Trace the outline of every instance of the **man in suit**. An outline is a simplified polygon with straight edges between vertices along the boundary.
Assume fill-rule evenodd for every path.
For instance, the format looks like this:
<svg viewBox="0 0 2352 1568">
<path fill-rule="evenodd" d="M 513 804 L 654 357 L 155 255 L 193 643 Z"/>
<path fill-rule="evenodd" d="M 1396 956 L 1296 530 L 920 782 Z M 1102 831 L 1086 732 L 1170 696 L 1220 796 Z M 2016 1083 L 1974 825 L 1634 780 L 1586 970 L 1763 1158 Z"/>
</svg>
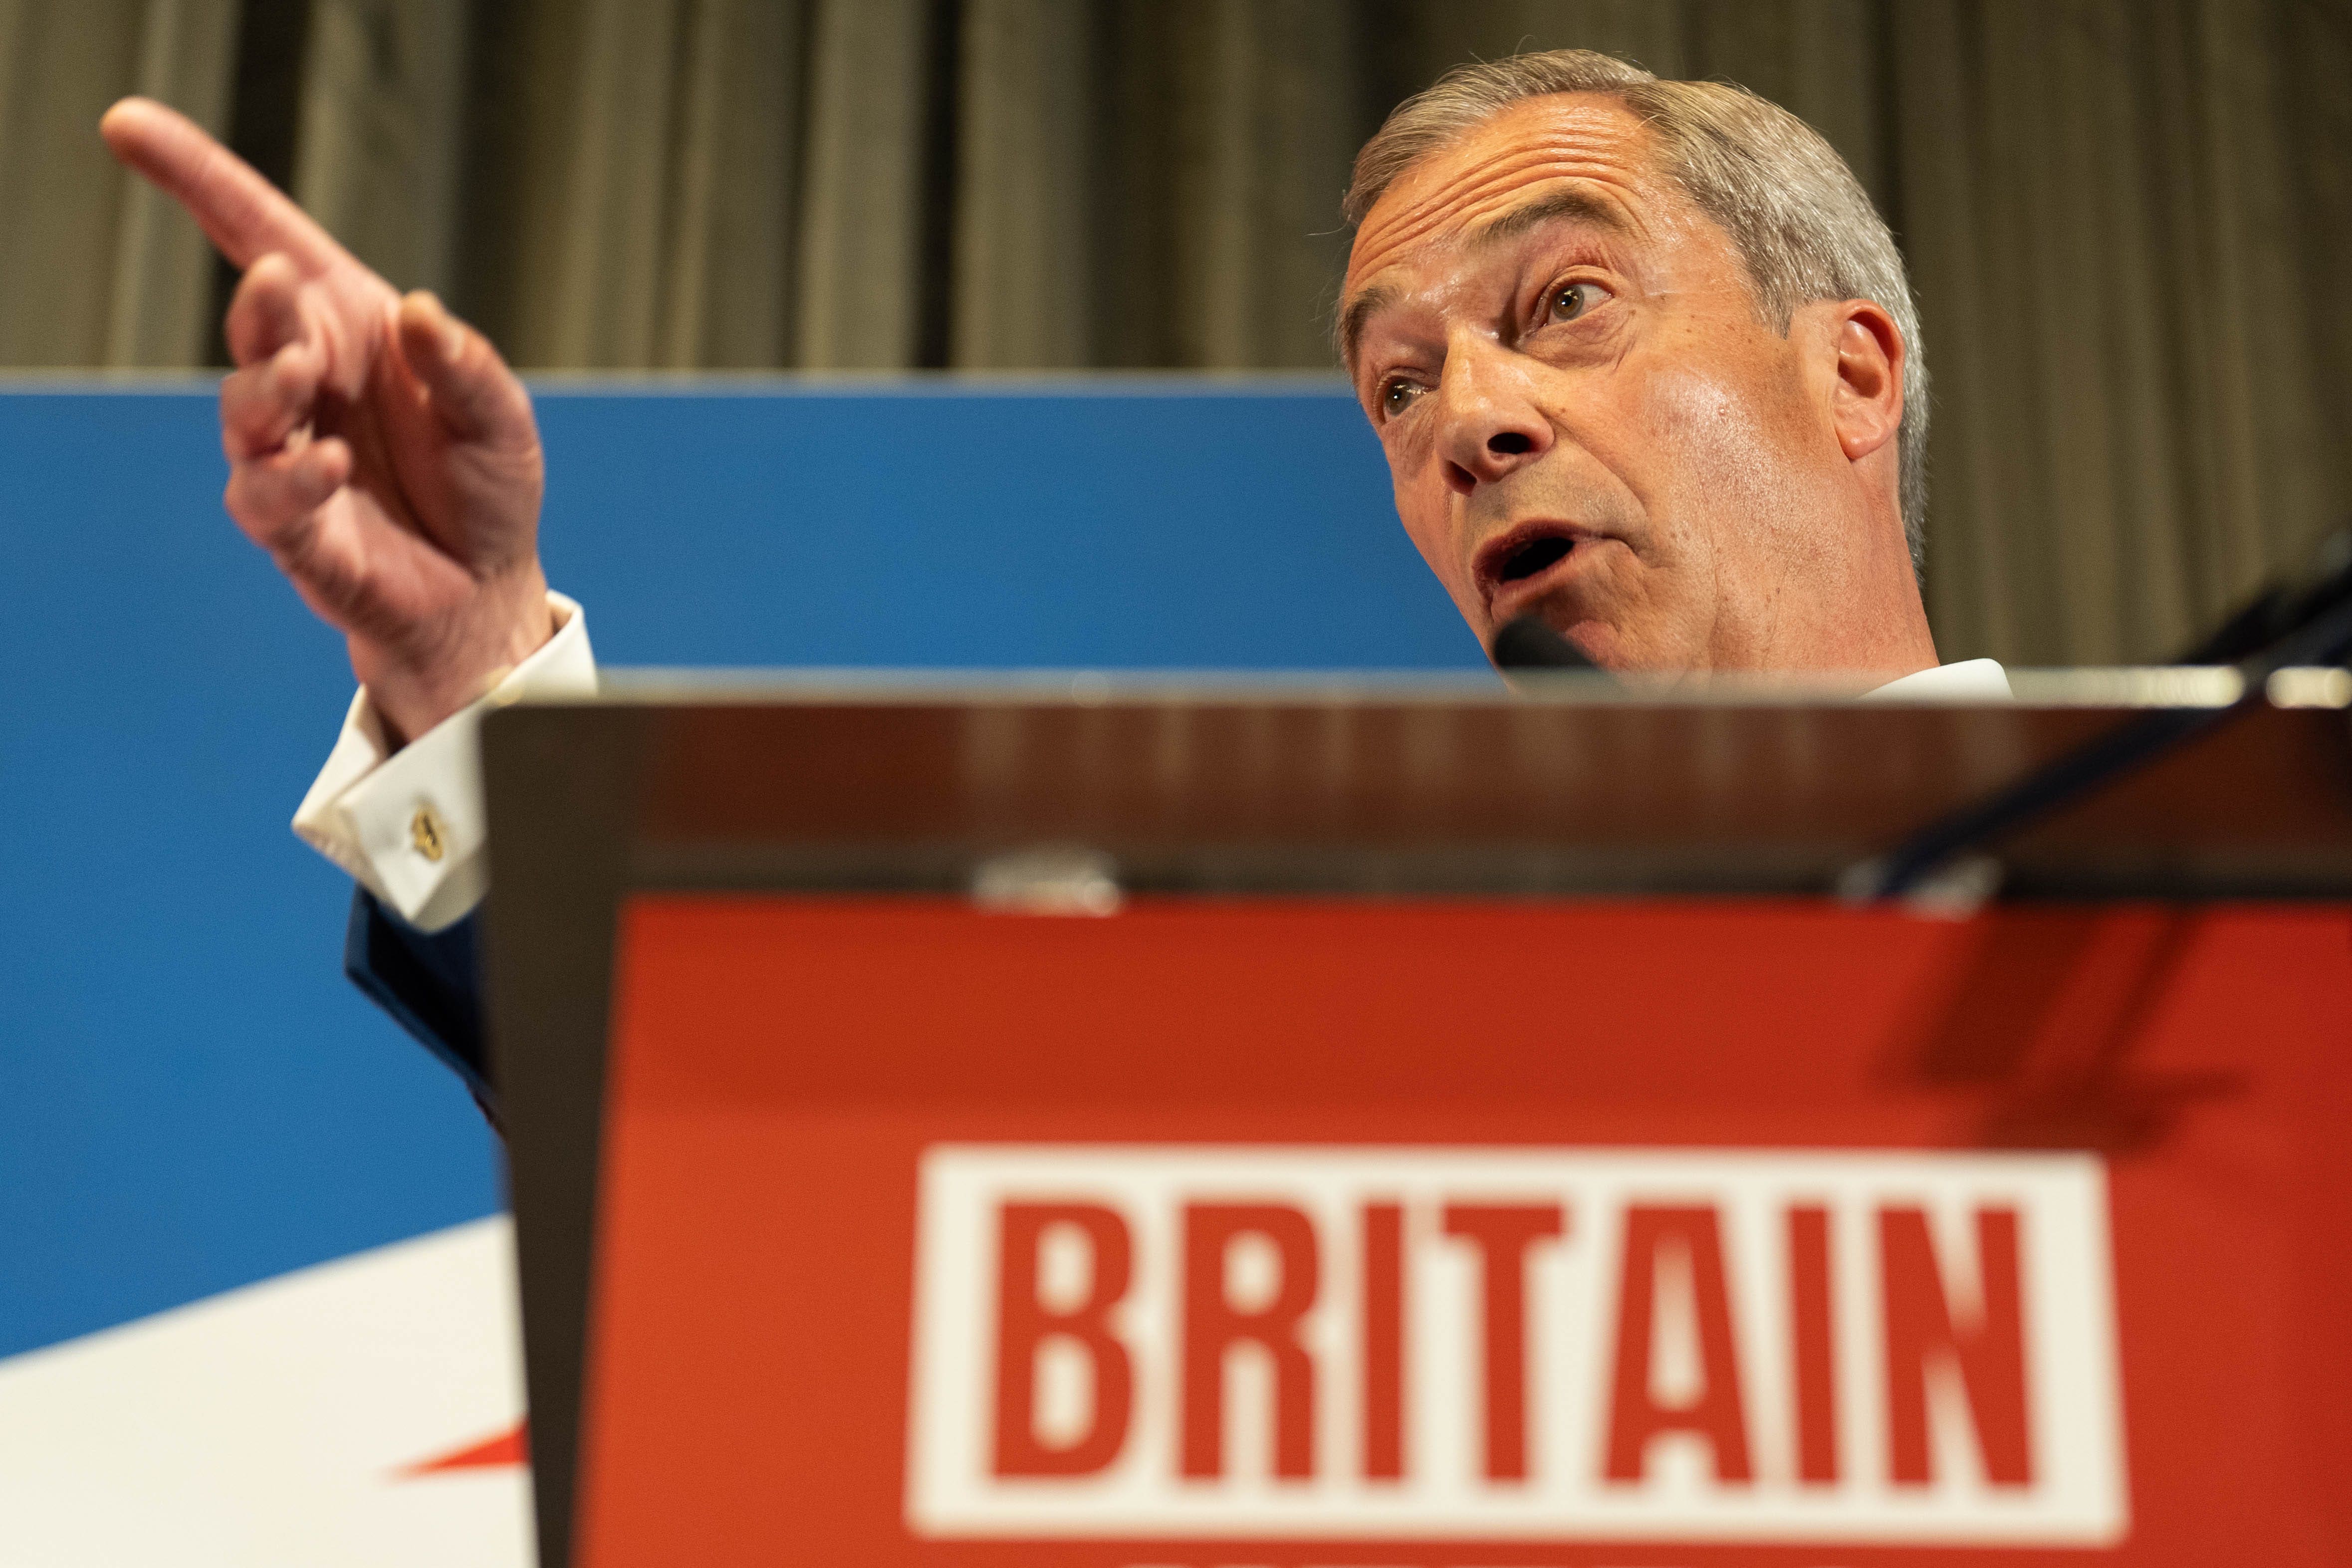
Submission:
<svg viewBox="0 0 2352 1568">
<path fill-rule="evenodd" d="M 1835 152 L 1794 117 L 1733 87 L 1666 81 L 1602 55 L 1557 50 L 1464 68 L 1400 108 L 1360 154 L 1346 209 L 1357 230 L 1339 310 L 1339 352 L 1385 451 L 1406 530 L 1480 638 L 1531 612 L 1605 668 L 1674 673 L 1803 671 L 1901 695 L 2006 694 L 1997 664 L 1937 665 L 1916 577 L 1924 494 L 1927 383 L 1909 287 L 1891 235 Z M 101 126 L 115 154 L 183 204 L 243 276 L 226 323 L 236 368 L 221 387 L 229 514 L 346 641 L 360 686 L 335 751 L 296 816 L 296 830 L 357 878 L 346 965 L 354 978 L 496 1108 L 475 1002 L 473 912 L 484 892 L 474 729 L 483 706 L 520 693 L 593 690 L 593 664 L 581 608 L 550 591 L 535 548 L 543 463 L 528 393 L 489 342 L 423 292 L 402 297 L 203 130 L 159 104 L 128 99 Z"/>
</svg>

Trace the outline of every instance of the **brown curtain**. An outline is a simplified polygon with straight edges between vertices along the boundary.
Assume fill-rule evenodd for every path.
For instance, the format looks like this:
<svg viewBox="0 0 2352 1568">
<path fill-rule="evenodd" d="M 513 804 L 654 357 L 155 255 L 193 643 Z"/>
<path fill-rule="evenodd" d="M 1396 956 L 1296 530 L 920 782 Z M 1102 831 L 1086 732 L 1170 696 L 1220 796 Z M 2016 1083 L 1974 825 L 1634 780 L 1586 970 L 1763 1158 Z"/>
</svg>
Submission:
<svg viewBox="0 0 2352 1568">
<path fill-rule="evenodd" d="M 0 365 L 56 367 L 175 366 L 201 363 L 209 339 L 213 268 L 202 236 L 160 196 L 121 176 L 95 135 L 96 120 L 112 99 L 133 89 L 168 99 L 215 131 L 226 131 L 238 11 L 234 0 L 0 0 Z"/>
<path fill-rule="evenodd" d="M 2163 658 L 2347 515 L 2352 318 L 2331 273 L 2352 234 L 2352 0 L 83 0 L 0 2 L 0 364 L 186 366 L 216 358 L 222 278 L 184 225 L 110 170 L 90 128 L 106 100 L 131 89 L 164 96 L 223 131 L 396 283 L 439 288 L 526 366 L 554 369 L 1330 369 L 1326 319 L 1346 243 L 1335 209 L 1352 151 L 1395 101 L 1459 59 L 1571 44 L 1622 52 L 1664 74 L 1738 79 L 1804 114 L 1843 151 L 1904 239 L 1921 296 L 1937 393 L 1929 597 L 1943 652 L 2053 664 Z"/>
</svg>

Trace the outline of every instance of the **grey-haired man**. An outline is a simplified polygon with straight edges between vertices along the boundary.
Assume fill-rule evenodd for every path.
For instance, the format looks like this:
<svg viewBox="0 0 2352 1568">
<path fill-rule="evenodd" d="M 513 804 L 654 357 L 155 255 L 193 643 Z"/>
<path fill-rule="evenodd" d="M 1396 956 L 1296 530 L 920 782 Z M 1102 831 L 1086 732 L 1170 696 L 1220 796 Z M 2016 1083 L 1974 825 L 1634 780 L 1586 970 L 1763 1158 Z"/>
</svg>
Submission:
<svg viewBox="0 0 2352 1568">
<path fill-rule="evenodd" d="M 1509 618 L 1534 612 L 1603 667 L 1671 674 L 1801 671 L 1895 695 L 2005 695 L 2005 676 L 1988 660 L 1938 668 L 1916 578 L 1926 426 L 1925 382 L 1912 300 L 1892 238 L 1836 152 L 1795 118 L 1733 87 L 1662 81 L 1608 56 L 1560 50 L 1465 68 L 1399 109 L 1360 155 L 1348 214 L 1358 225 L 1339 317 L 1342 356 L 1386 451 L 1405 528 L 1482 640 Z M 481 705 L 517 690 L 576 690 L 594 680 L 583 615 L 547 587 L 535 546 L 543 465 L 528 395 L 493 347 L 425 294 L 399 295 L 203 130 L 159 104 L 126 99 L 101 127 L 116 154 L 185 205 L 244 276 L 227 319 L 236 364 L 220 394 L 231 515 L 346 640 L 362 691 L 296 828 L 359 879 L 346 967 L 490 1103 L 474 1002 L 470 914 L 481 895 L 482 816 L 472 747 Z"/>
</svg>

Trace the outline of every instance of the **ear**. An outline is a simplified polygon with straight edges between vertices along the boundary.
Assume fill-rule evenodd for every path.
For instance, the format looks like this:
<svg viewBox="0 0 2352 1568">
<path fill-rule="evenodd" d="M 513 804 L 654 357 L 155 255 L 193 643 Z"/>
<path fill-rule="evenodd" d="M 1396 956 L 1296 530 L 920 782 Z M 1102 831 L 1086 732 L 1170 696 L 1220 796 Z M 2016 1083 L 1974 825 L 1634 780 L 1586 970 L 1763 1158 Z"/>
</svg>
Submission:
<svg viewBox="0 0 2352 1568">
<path fill-rule="evenodd" d="M 1831 385 L 1831 414 L 1841 447 L 1849 461 L 1858 462 L 1895 442 L 1904 410 L 1903 372 L 1907 350 L 1896 323 L 1881 306 L 1867 300 L 1850 300 L 1825 306 L 1828 345 L 1834 355 L 1834 378 Z"/>
</svg>

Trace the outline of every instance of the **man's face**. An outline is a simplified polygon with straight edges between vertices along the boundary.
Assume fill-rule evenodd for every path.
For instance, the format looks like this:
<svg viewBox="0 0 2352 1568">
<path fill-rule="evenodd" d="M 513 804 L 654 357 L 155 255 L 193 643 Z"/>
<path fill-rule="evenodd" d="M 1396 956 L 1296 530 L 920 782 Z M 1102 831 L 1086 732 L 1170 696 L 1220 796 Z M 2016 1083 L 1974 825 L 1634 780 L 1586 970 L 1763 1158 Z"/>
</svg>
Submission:
<svg viewBox="0 0 2352 1568">
<path fill-rule="evenodd" d="M 1684 671 L 1780 667 L 1816 662 L 1795 651 L 1835 605 L 1842 570 L 1832 518 L 1851 500 L 1853 472 L 1840 442 L 1817 358 L 1810 382 L 1798 332 L 1783 335 L 1763 319 L 1741 260 L 1727 235 L 1653 165 L 1651 135 L 1630 111 L 1608 98 L 1559 94 L 1517 104 L 1412 169 L 1368 213 L 1354 244 L 1341 308 L 1354 387 L 1384 446 L 1405 528 L 1483 642 L 1508 620 L 1531 612 L 1610 668 Z"/>
</svg>

